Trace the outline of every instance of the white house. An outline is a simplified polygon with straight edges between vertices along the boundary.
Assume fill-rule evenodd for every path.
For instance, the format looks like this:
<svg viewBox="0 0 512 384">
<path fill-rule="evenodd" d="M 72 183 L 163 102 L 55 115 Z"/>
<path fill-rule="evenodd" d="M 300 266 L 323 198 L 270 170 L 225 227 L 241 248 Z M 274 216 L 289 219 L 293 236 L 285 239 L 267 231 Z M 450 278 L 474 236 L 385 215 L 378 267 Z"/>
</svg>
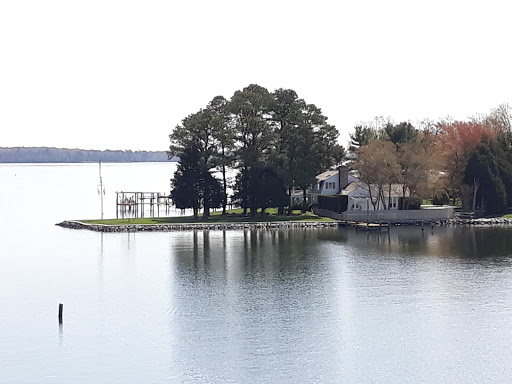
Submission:
<svg viewBox="0 0 512 384">
<path fill-rule="evenodd" d="M 339 167 L 338 169 L 326 171 L 316 176 L 317 182 L 312 188 L 308 189 L 307 194 L 310 203 L 318 203 L 318 195 L 331 195 L 340 194 L 348 196 L 348 211 L 360 211 L 383 210 L 387 208 L 389 203 L 389 210 L 398 209 L 399 203 L 399 198 L 403 196 L 401 185 L 391 184 L 391 196 L 389 196 L 389 188 L 384 188 L 383 193 L 385 205 L 378 198 L 378 193 L 376 187 L 372 186 L 371 195 L 367 185 L 348 173 L 348 167 Z M 410 196 L 407 190 L 405 196 Z M 372 204 L 372 199 L 375 204 Z"/>
<path fill-rule="evenodd" d="M 383 189 L 383 199 L 379 198 L 378 189 L 372 185 L 371 198 L 368 185 L 359 181 L 354 181 L 341 191 L 341 195 L 348 195 L 348 204 L 347 211 L 368 211 L 389 209 L 390 210 L 395 210 L 399 209 L 399 199 L 403 196 L 402 187 L 401 185 L 393 184 L 391 186 L 391 197 L 390 194 L 389 187 L 385 186 Z M 409 193 L 407 189 L 405 196 L 408 197 Z"/>
<path fill-rule="evenodd" d="M 307 190 L 307 195 L 309 203 L 317 204 L 319 195 L 329 195 L 340 194 L 343 189 L 352 182 L 356 181 L 358 180 L 351 175 L 349 175 L 347 167 L 339 167 L 338 169 L 326 171 L 316 176 L 317 183 Z"/>
</svg>

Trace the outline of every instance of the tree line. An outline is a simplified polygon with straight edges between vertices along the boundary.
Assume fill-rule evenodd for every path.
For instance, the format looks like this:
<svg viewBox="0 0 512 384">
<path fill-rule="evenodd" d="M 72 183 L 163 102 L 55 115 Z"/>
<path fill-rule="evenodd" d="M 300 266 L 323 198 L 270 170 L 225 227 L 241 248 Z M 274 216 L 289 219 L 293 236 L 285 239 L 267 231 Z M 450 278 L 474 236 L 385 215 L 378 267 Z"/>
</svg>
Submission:
<svg viewBox="0 0 512 384">
<path fill-rule="evenodd" d="M 426 119 L 414 125 L 410 122 L 395 123 L 391 118 L 378 117 L 371 121 L 357 124 L 350 135 L 349 151 L 352 158 L 352 166 L 366 185 L 375 187 L 369 189 L 374 207 L 390 208 L 389 192 L 394 185 L 399 185 L 404 196 L 408 192 L 419 199 L 430 198 L 436 203 L 446 203 L 450 201 L 461 200 L 464 210 L 485 210 L 490 213 L 502 212 L 512 205 L 512 114 L 510 106 L 503 104 L 484 115 L 475 116 L 463 121 L 447 118 L 436 122 Z M 406 199 L 402 199 L 405 205 Z"/>
<path fill-rule="evenodd" d="M 277 207 L 280 213 L 284 213 L 286 206 L 291 214 L 290 196 L 295 187 L 301 188 L 305 197 L 307 188 L 315 182 L 317 174 L 341 162 L 345 155 L 345 150 L 338 142 L 338 131 L 316 105 L 307 103 L 293 90 L 280 88 L 272 92 L 256 84 L 252 84 L 235 92 L 229 100 L 222 96 L 216 96 L 202 109 L 185 117 L 169 136 L 171 141 L 169 154 L 177 155 L 180 159 L 172 184 L 171 196 L 177 208 L 192 208 L 196 218 L 203 208 L 203 219 L 208 218 L 211 208 L 221 208 L 224 215 L 228 202 L 228 186 L 233 190 L 232 201 L 243 208 L 245 215 L 249 211 L 252 216 L 260 209 L 262 213 L 269 207 Z M 235 182 L 230 185 L 227 175 L 228 170 L 236 171 Z"/>
<path fill-rule="evenodd" d="M 167 153 L 163 151 L 155 151 L 107 150 L 103 151 L 97 150 L 66 149 L 62 148 L 36 147 L 13 147 L 11 148 L 0 148 L 0 163 L 62 163 L 101 162 L 157 162 L 168 161 L 169 158 Z"/>
</svg>

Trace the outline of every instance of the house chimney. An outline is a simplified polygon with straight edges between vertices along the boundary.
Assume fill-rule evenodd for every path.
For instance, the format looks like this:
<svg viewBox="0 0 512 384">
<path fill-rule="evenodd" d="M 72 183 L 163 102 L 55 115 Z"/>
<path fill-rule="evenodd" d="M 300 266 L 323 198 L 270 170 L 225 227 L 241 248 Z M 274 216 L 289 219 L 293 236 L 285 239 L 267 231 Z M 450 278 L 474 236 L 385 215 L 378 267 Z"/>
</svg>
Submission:
<svg viewBox="0 0 512 384">
<path fill-rule="evenodd" d="M 338 167 L 339 181 L 340 191 L 337 193 L 341 193 L 342 190 L 347 187 L 348 183 L 348 167 L 344 166 L 340 166 Z"/>
</svg>

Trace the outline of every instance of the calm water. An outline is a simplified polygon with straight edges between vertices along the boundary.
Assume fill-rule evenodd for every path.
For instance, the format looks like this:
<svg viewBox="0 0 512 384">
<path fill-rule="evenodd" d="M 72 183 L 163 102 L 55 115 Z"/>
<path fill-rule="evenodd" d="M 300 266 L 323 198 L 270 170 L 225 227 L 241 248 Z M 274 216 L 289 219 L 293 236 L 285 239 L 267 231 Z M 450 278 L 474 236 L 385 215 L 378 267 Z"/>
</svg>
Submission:
<svg viewBox="0 0 512 384">
<path fill-rule="evenodd" d="M 207 231 L 171 233 L 105 234 L 68 230 L 52 225 L 65 219 L 95 218 L 99 217 L 98 168 L 96 164 L 77 165 L 0 165 L 1 236 L 0 271 L 0 383 L 438 383 L 509 382 L 512 372 L 512 228 L 476 228 L 392 229 L 390 233 L 369 233 L 340 229 L 277 231 Z M 102 169 L 107 192 L 105 207 L 106 217 L 115 216 L 115 190 L 167 191 L 174 164 L 105 164 Z M 58 303 L 64 302 L 64 324 L 59 328 L 57 317 Z"/>
</svg>

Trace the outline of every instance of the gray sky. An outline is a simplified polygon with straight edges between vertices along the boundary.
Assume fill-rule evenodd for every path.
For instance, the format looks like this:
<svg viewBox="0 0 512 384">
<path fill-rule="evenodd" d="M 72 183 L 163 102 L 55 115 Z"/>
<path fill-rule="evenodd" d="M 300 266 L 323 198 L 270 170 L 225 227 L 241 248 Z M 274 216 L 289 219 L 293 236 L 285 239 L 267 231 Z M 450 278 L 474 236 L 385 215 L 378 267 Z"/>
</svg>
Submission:
<svg viewBox="0 0 512 384">
<path fill-rule="evenodd" d="M 354 123 L 373 119 L 377 115 L 390 116 L 396 121 L 447 117 L 462 119 L 512 101 L 512 56 L 510 50 L 510 11 L 506 1 L 372 1 L 278 1 L 94 1 L 39 1 L 0 1 L 0 146 L 47 146 L 96 149 L 167 150 L 168 135 L 181 119 L 203 107 L 216 95 L 231 97 L 234 92 L 254 82 L 271 90 L 282 87 L 296 90 L 299 96 L 321 108 L 340 132 L 340 142 L 345 145 Z"/>
</svg>

